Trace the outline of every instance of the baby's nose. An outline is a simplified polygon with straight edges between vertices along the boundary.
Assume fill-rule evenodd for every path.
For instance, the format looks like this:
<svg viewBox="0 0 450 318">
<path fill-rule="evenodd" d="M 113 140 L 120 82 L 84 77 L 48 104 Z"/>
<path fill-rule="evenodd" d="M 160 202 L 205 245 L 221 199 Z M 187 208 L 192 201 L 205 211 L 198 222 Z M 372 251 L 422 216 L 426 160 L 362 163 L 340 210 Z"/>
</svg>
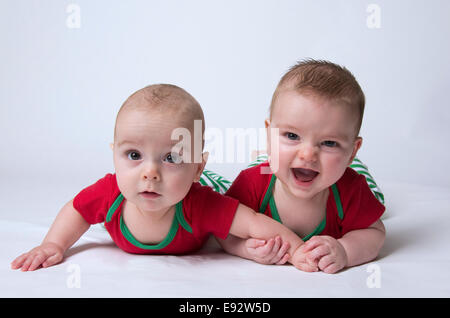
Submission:
<svg viewBox="0 0 450 318">
<path fill-rule="evenodd" d="M 160 179 L 160 171 L 158 165 L 154 163 L 149 163 L 145 165 L 142 171 L 142 179 L 147 180 L 154 180 L 159 181 Z"/>
<path fill-rule="evenodd" d="M 317 151 L 318 153 L 317 147 L 313 146 L 314 145 L 303 144 L 300 148 L 297 153 L 297 156 L 302 160 L 308 162 L 312 162 L 317 161 Z"/>
</svg>

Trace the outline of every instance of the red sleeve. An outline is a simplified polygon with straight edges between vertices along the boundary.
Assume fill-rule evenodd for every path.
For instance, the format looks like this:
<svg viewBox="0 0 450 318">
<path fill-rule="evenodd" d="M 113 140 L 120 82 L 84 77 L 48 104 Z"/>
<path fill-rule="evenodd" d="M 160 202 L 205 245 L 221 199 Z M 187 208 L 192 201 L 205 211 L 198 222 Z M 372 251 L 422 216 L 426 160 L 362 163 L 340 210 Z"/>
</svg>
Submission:
<svg viewBox="0 0 450 318">
<path fill-rule="evenodd" d="M 347 173 L 347 184 L 338 184 L 339 191 L 346 194 L 341 196 L 344 213 L 344 218 L 341 225 L 342 227 L 342 235 L 350 231 L 358 229 L 363 229 L 367 228 L 379 219 L 385 211 L 385 206 L 379 202 L 370 189 L 364 176 L 357 174 L 353 169 Z"/>
<path fill-rule="evenodd" d="M 212 190 L 212 188 L 207 186 L 202 186 L 196 183 L 190 191 L 189 199 L 186 203 L 187 213 L 188 213 L 187 218 L 190 219 L 194 233 L 212 234 L 222 239 L 226 238 L 228 234 L 238 206 L 239 202 L 238 200 L 225 196 Z"/>
<path fill-rule="evenodd" d="M 258 187 L 252 177 L 252 173 L 258 172 L 259 168 L 257 169 L 251 168 L 241 171 L 228 190 L 224 195 L 237 199 L 241 203 L 251 208 L 256 211 L 259 211 L 259 207 L 261 199 L 262 194 L 264 193 L 264 189 L 257 189 L 264 186 L 261 181 Z"/>
<path fill-rule="evenodd" d="M 73 206 L 83 217 L 89 224 L 96 224 L 104 221 L 110 205 L 110 198 L 112 194 L 113 186 L 115 180 L 115 176 L 111 174 L 107 174 L 106 176 L 95 183 L 87 187 L 77 194 L 73 201 Z"/>
</svg>

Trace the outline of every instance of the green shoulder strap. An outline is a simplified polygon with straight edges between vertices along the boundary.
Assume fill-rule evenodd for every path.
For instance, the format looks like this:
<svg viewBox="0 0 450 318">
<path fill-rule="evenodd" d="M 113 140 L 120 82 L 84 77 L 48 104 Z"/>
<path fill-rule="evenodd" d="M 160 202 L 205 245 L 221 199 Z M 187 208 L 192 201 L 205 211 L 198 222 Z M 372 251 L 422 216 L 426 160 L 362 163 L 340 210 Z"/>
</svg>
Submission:
<svg viewBox="0 0 450 318">
<path fill-rule="evenodd" d="M 121 192 L 116 199 L 109 209 L 106 216 L 106 222 L 110 222 L 114 214 L 118 207 L 121 203 L 122 202 L 124 197 L 123 196 Z"/>
<path fill-rule="evenodd" d="M 344 213 L 342 205 L 340 198 L 339 192 L 336 184 L 333 184 L 332 186 L 332 190 L 336 205 L 338 212 L 339 218 L 342 220 L 344 216 Z"/>
<path fill-rule="evenodd" d="M 259 212 L 264 213 L 266 209 L 270 199 L 272 197 L 273 187 L 275 183 L 276 179 L 275 173 L 274 175 L 273 173 L 267 190 L 265 194 L 259 210 Z"/>
</svg>

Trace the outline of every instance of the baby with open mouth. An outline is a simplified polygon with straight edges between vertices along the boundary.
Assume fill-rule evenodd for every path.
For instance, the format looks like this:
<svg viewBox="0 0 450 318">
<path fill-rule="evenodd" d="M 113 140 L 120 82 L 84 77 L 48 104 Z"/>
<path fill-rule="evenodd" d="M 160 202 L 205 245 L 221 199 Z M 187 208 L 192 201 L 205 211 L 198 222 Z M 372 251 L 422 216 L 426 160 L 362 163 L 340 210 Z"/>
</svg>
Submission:
<svg viewBox="0 0 450 318">
<path fill-rule="evenodd" d="M 319 172 L 310 169 L 300 168 L 291 168 L 292 171 L 297 181 L 303 183 L 307 183 L 313 181 L 319 173 Z"/>
<path fill-rule="evenodd" d="M 347 69 L 327 61 L 318 61 L 309 59 L 294 65 L 281 79 L 273 95 L 270 110 L 270 116 L 266 121 L 269 160 L 256 166 L 243 170 L 233 183 L 226 195 L 236 198 L 242 203 L 273 218 L 293 230 L 306 242 L 301 248 L 314 271 L 321 270 L 327 273 L 335 273 L 343 268 L 358 265 L 374 259 L 383 245 L 385 237 L 385 228 L 380 218 L 385 209 L 371 191 L 364 177 L 349 167 L 362 144 L 362 138 L 358 136 L 364 112 L 365 97 L 357 81 Z M 288 244 L 277 237 L 268 240 L 244 240 L 232 236 L 218 242 L 230 253 L 266 264 L 283 264 L 288 259 L 285 255 Z"/>
</svg>

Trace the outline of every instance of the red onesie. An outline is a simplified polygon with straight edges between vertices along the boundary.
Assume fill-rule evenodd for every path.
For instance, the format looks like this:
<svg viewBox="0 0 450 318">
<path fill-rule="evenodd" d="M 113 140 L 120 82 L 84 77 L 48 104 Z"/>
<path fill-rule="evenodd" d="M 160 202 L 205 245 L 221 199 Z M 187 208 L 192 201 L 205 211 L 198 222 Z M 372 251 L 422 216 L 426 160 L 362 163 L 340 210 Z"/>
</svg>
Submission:
<svg viewBox="0 0 450 318">
<path fill-rule="evenodd" d="M 211 234 L 223 239 L 227 237 L 230 228 L 239 202 L 231 197 L 226 197 L 214 191 L 209 186 L 202 186 L 198 183 L 193 184 L 185 198 L 176 205 L 174 218 L 169 232 L 163 241 L 154 245 L 142 244 L 133 237 L 122 218 L 122 207 L 125 200 L 118 187 L 115 174 L 108 174 L 104 177 L 80 192 L 73 200 L 73 206 L 89 224 L 104 222 L 106 228 L 116 245 L 126 252 L 141 254 L 184 254 L 195 251 L 202 247 Z"/>
<path fill-rule="evenodd" d="M 327 201 L 326 216 L 313 232 L 303 238 L 304 242 L 314 235 L 328 235 L 338 239 L 348 232 L 354 230 L 367 228 L 381 217 L 385 209 L 384 205 L 379 202 L 371 191 L 364 177 L 356 172 L 351 168 L 347 168 L 342 177 L 333 185 L 329 189 L 330 193 Z M 268 161 L 261 164 L 242 171 L 241 172 L 225 195 L 238 199 L 241 203 L 274 219 L 282 223 L 278 213 L 272 193 L 276 178 L 275 174 L 260 174 L 261 167 L 269 167 Z"/>
</svg>

